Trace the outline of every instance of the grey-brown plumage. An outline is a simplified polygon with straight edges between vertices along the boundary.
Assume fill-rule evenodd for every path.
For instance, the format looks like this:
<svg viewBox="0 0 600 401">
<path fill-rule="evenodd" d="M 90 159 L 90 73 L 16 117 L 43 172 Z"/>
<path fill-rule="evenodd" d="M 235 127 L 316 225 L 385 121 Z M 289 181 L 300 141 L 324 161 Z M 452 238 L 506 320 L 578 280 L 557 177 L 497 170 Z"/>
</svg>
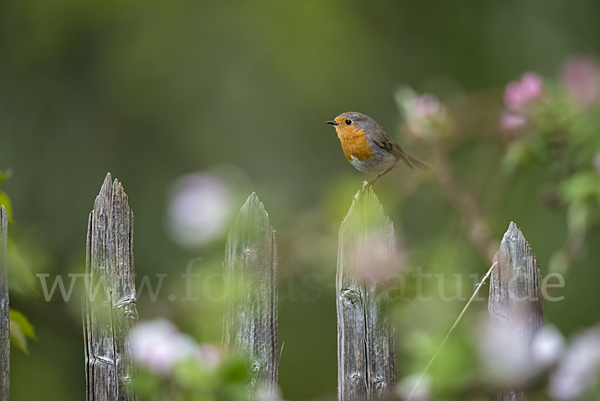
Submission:
<svg viewBox="0 0 600 401">
<path fill-rule="evenodd" d="M 424 171 L 430 170 L 430 166 L 418 159 L 407 154 L 390 136 L 379 124 L 369 117 L 361 113 L 355 112 L 347 112 L 341 114 L 328 123 L 335 126 L 344 153 L 351 164 L 360 171 L 371 174 L 376 174 L 376 178 L 369 184 L 374 183 L 377 179 L 392 169 L 401 160 L 412 169 L 417 168 Z"/>
</svg>

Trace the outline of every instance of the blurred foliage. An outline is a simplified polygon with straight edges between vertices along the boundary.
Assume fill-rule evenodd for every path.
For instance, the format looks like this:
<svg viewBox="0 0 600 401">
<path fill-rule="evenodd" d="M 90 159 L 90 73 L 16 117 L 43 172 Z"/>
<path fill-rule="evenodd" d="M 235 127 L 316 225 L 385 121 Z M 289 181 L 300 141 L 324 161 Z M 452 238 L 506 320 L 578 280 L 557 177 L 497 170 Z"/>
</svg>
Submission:
<svg viewBox="0 0 600 401">
<path fill-rule="evenodd" d="M 140 395 L 142 400 L 153 401 L 198 401 L 237 400 L 241 401 L 249 399 L 247 384 L 251 377 L 248 359 L 232 353 L 222 353 L 219 348 L 209 345 L 196 343 L 192 338 L 181 332 L 168 320 L 160 318 L 152 321 L 144 321 L 137 325 L 129 334 L 128 342 L 130 343 L 132 356 L 139 365 L 139 372 L 131 383 L 131 389 Z"/>
<path fill-rule="evenodd" d="M 578 259 L 589 235 L 599 227 L 600 219 L 600 116 L 600 67 L 595 59 L 588 57 L 577 56 L 564 61 L 561 79 L 551 79 L 545 82 L 537 78 L 539 98 L 526 100 L 523 104 L 511 105 L 511 88 L 513 95 L 519 95 L 518 83 L 513 82 L 506 87 L 505 100 L 510 113 L 519 113 L 524 120 L 504 131 L 509 142 L 503 165 L 510 173 L 519 168 L 526 168 L 536 164 L 546 167 L 551 174 L 545 186 L 542 200 L 547 207 L 554 208 L 560 205 L 566 208 L 567 235 L 563 246 L 554 254 L 550 266 L 551 271 L 563 273 Z M 526 79 L 527 73 L 521 82 Z"/>
<path fill-rule="evenodd" d="M 33 275 L 26 264 L 21 259 L 14 243 L 11 238 L 7 238 L 7 257 L 9 281 L 9 292 L 14 290 L 21 291 L 27 290 L 34 291 L 34 284 Z M 27 344 L 27 338 L 36 339 L 34 328 L 25 315 L 18 311 L 10 308 L 10 340 L 12 345 L 14 345 L 26 354 L 29 355 Z M 6 193 L 0 190 L 0 205 L 4 206 L 7 214 L 9 224 L 14 224 L 14 220 L 12 212 L 12 207 L 10 199 Z M 0 185 L 8 180 L 12 174 L 11 169 L 4 171 L 0 171 Z"/>
<path fill-rule="evenodd" d="M 50 286 L 59 274 L 69 286 L 68 274 L 84 272 L 86 223 L 107 170 L 124 183 L 135 217 L 137 286 L 146 274 L 157 298 L 153 299 L 146 288 L 137 301 L 140 317 L 166 316 L 202 341 L 219 344 L 222 321 L 218 277 L 226 238 L 217 238 L 196 247 L 181 247 L 169 234 L 169 209 L 175 182 L 194 172 L 221 174 L 232 195 L 231 208 L 239 208 L 250 191 L 257 191 L 276 230 L 280 267 L 280 341 L 285 344 L 281 359 L 280 385 L 286 400 L 336 397 L 335 278 L 337 230 L 365 176 L 347 163 L 332 129 L 323 123 L 349 109 L 371 115 L 410 153 L 433 165 L 436 145 L 442 149 L 456 180 L 474 199 L 486 228 L 490 241 L 498 241 L 512 220 L 521 228 L 546 274 L 549 270 L 567 272 L 567 286 L 555 292 L 565 300 L 546 304 L 546 318 L 568 336 L 598 322 L 599 291 L 598 179 L 592 161 L 600 145 L 598 109 L 582 109 L 569 100 L 556 78 L 561 64 L 571 53 L 600 54 L 600 2 L 579 0 L 570 2 L 477 0 L 448 2 L 368 1 L 245 2 L 141 1 L 8 0 L 0 3 L 0 171 L 11 167 L 15 175 L 1 186 L 12 198 L 11 214 L 20 224 L 11 224 L 11 305 L 25 314 L 36 328 L 37 341 L 27 344 L 32 354 L 11 353 L 11 390 L 14 399 L 77 400 L 84 394 L 85 372 L 81 328 L 80 281 L 68 303 L 56 295 L 47 303 L 41 295 L 37 273 L 47 274 Z M 444 302 L 436 296 L 441 281 L 449 286 L 445 294 L 452 297 L 457 273 L 464 298 L 488 267 L 489 244 L 474 244 L 471 238 L 479 236 L 434 177 L 403 169 L 392 171 L 376 183 L 376 192 L 407 251 L 405 295 L 394 310 L 398 323 L 400 377 L 421 371 L 465 301 Z M 528 70 L 544 76 L 546 100 L 531 108 L 526 135 L 508 138 L 500 130 L 503 86 Z M 450 397 L 477 365 L 466 345 L 480 321 L 469 312 L 431 372 L 436 399 Z M 394 96 L 405 84 L 417 93 L 435 94 L 446 115 L 427 128 L 451 121 L 441 138 L 418 138 L 406 130 L 407 116 L 397 111 Z M 420 292 L 432 301 L 416 302 L 417 287 L 412 277 L 420 266 L 426 277 Z M 195 257 L 191 294 L 198 299 L 185 301 L 188 288 L 182 276 Z M 473 308 L 486 309 L 483 300 Z"/>
<path fill-rule="evenodd" d="M 217 369 L 208 371 L 192 361 L 180 362 L 174 369 L 171 377 L 161 380 L 157 380 L 157 376 L 142 368 L 139 375 L 133 386 L 140 389 L 139 393 L 142 400 L 155 401 L 164 401 L 168 400 L 185 401 L 248 400 L 246 385 L 248 378 L 248 367 L 245 362 L 235 359 L 224 363 Z"/>
<path fill-rule="evenodd" d="M 21 313 L 13 309 L 10 309 L 10 331 L 11 343 L 15 345 L 26 354 L 30 354 L 27 347 L 27 338 L 36 339 L 35 332 L 34 328 L 25 316 Z"/>
</svg>

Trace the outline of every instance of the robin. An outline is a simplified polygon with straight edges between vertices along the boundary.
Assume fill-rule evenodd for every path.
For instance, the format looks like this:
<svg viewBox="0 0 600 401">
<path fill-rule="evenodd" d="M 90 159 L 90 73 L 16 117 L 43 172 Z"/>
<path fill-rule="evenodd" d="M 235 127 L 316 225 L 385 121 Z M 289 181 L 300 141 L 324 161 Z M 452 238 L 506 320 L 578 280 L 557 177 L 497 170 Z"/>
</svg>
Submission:
<svg viewBox="0 0 600 401">
<path fill-rule="evenodd" d="M 334 125 L 341 143 L 342 149 L 347 159 L 355 168 L 364 173 L 377 175 L 374 180 L 366 182 L 365 186 L 372 185 L 382 176 L 394 168 L 401 159 L 411 170 L 416 167 L 423 171 L 429 170 L 430 166 L 422 161 L 406 153 L 388 134 L 378 123 L 366 115 L 356 112 L 347 112 L 341 114 L 331 121 L 327 121 L 328 124 Z"/>
</svg>

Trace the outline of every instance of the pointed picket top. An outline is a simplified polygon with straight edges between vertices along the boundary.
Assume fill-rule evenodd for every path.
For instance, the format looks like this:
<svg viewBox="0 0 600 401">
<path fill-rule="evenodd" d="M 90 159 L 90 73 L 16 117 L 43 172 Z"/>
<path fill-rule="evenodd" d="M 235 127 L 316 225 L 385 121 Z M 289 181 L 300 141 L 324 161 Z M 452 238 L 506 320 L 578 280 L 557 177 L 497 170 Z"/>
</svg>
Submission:
<svg viewBox="0 0 600 401">
<path fill-rule="evenodd" d="M 491 275 L 488 308 L 491 324 L 495 326 L 492 330 L 504 332 L 514 336 L 510 341 L 520 345 L 517 349 L 528 350 L 537 332 L 542 328 L 544 321 L 543 298 L 541 290 L 541 276 L 538 263 L 529 245 L 515 223 L 511 222 L 501 242 L 500 248 L 494 257 L 493 262 L 497 264 Z M 538 396 L 529 396 L 518 388 L 512 388 L 495 395 L 493 400 L 516 401 L 538 400 Z"/>
<path fill-rule="evenodd" d="M 126 336 L 137 321 L 133 243 L 133 213 L 128 206 L 128 199 L 121 184 L 108 173 L 99 193 L 94 202 L 94 209 L 89 216 L 86 264 L 86 289 L 84 293 L 84 332 L 86 361 L 87 401 L 101 401 L 117 399 L 122 401 L 135 400 L 136 396 L 132 393 L 130 383 L 135 373 L 135 367 L 130 354 L 130 345 Z"/>
<path fill-rule="evenodd" d="M 490 297 L 489 310 L 491 315 L 499 317 L 506 315 L 506 310 L 516 307 L 520 300 L 525 300 L 529 305 L 540 317 L 539 326 L 543 323 L 543 299 L 541 291 L 541 276 L 538 262 L 529 245 L 522 233 L 514 222 L 511 222 L 500 244 L 500 248 L 494 257 L 494 262 L 498 262 L 498 266 L 492 273 L 490 281 Z"/>
<path fill-rule="evenodd" d="M 99 193 L 96 198 L 95 202 L 95 206 L 97 205 L 96 204 L 107 198 L 109 198 L 112 193 L 112 189 L 113 185 L 112 176 L 110 172 L 108 172 L 102 185 Z"/>
<path fill-rule="evenodd" d="M 259 232 L 263 235 L 269 232 L 274 231 L 270 223 L 268 215 L 263 204 L 259 199 L 255 192 L 253 191 L 241 208 L 235 221 L 232 229 L 228 236 L 228 240 L 233 235 L 239 234 L 241 229 L 244 233 L 249 228 L 264 230 Z M 258 232 L 254 232 L 255 236 Z"/>
<path fill-rule="evenodd" d="M 113 180 L 110 171 L 106 176 L 99 193 L 96 198 L 94 204 L 94 208 L 96 211 L 101 210 L 105 210 L 111 206 L 111 202 L 116 199 L 125 207 L 129 209 L 128 201 L 128 197 L 124 190 L 122 183 L 117 179 Z"/>
<path fill-rule="evenodd" d="M 361 229 L 367 228 L 374 228 L 380 226 L 384 226 L 393 231 L 393 224 L 387 215 L 385 215 L 383 208 L 371 185 L 363 190 L 359 190 L 354 197 L 350 208 L 342 223 L 341 230 L 346 225 L 354 225 L 359 224 Z"/>
<path fill-rule="evenodd" d="M 226 301 L 223 336 L 223 346 L 227 349 L 231 349 L 249 357 L 251 365 L 251 380 L 248 387 L 249 394 L 253 395 L 257 388 L 267 388 L 274 397 L 277 389 L 279 359 L 278 346 L 277 300 L 278 292 L 278 260 L 275 233 L 270 223 L 267 212 L 254 191 L 242 207 L 227 238 L 224 266 L 224 278 L 228 296 Z"/>
<path fill-rule="evenodd" d="M 372 188 L 368 187 L 356 193 L 348 213 L 340 226 L 336 286 L 336 297 L 338 328 L 338 401 L 364 399 L 385 399 L 393 395 L 397 380 L 394 325 L 387 313 L 389 309 L 389 298 L 387 293 L 382 290 L 383 283 L 397 266 L 394 231 L 392 222 L 385 214 L 379 201 Z"/>
</svg>

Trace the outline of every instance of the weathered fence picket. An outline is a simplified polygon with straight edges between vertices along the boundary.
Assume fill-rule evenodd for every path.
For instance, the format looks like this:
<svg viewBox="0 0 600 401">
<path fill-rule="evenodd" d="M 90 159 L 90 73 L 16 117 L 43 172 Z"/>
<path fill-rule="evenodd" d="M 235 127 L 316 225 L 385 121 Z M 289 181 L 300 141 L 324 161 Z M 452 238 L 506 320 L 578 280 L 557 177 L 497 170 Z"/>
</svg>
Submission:
<svg viewBox="0 0 600 401">
<path fill-rule="evenodd" d="M 499 250 L 494 257 L 494 262 L 499 263 L 491 274 L 488 310 L 492 322 L 499 325 L 506 325 L 514 331 L 514 337 L 516 341 L 521 341 L 525 349 L 529 348 L 532 338 L 543 325 L 543 299 L 541 291 L 541 278 L 538 263 L 527 242 L 515 223 L 511 222 L 508 229 L 503 238 Z M 535 396 L 529 396 L 518 389 L 512 389 L 494 396 L 494 401 L 527 401 L 540 400 Z M 525 326 L 515 320 L 522 316 L 526 313 Z"/>
<path fill-rule="evenodd" d="M 94 209 L 89 216 L 86 265 L 86 285 L 83 302 L 84 308 L 84 330 L 86 377 L 87 384 L 86 397 L 88 401 L 130 401 L 138 399 L 131 390 L 130 382 L 135 372 L 135 365 L 131 359 L 127 337 L 129 331 L 137 321 L 133 243 L 133 214 L 128 205 L 128 199 L 119 180 L 113 182 L 109 172 L 94 205 Z"/>
<path fill-rule="evenodd" d="M 380 278 L 369 273 L 382 273 L 382 265 L 396 262 L 396 244 L 392 222 L 385 214 L 371 187 L 357 193 L 339 231 L 336 295 L 338 335 L 338 401 L 375 400 L 393 397 L 397 379 L 394 326 L 388 313 L 390 301 Z M 88 225 L 85 290 L 83 300 L 86 379 L 87 383 L 86 396 L 87 401 L 135 401 L 139 398 L 130 384 L 137 370 L 131 358 L 127 335 L 137 320 L 133 240 L 133 215 L 121 183 L 111 177 L 109 172 L 94 205 Z M 263 205 L 253 192 L 241 209 L 227 240 L 224 264 L 224 277 L 227 296 L 224 313 L 223 346 L 246 355 L 250 358 L 252 374 L 248 389 L 252 395 L 258 388 L 276 395 L 279 361 L 277 300 L 278 294 L 278 260 L 275 234 Z M 493 260 L 497 264 L 490 277 L 489 315 L 493 322 L 512 329 L 519 312 L 528 312 L 525 329 L 519 326 L 515 338 L 527 347 L 543 324 L 543 302 L 540 273 L 537 261 L 520 230 L 512 221 Z M 9 401 L 9 382 L 10 330 L 7 270 L 7 212 L 0 204 L 0 401 Z M 514 387 L 494 396 L 494 401 L 533 401 L 538 399 Z"/>
<path fill-rule="evenodd" d="M 8 217 L 4 206 L 0 204 L 0 401 L 8 401 L 10 392 L 10 329 L 9 306 L 9 296 L 7 266 L 7 247 Z"/>
<path fill-rule="evenodd" d="M 226 349 L 231 348 L 248 356 L 251 362 L 251 380 L 248 388 L 251 393 L 260 388 L 275 395 L 279 366 L 277 301 L 278 293 L 278 260 L 275 234 L 263 205 L 253 192 L 241 209 L 227 240 L 224 264 L 224 280 L 228 296 L 225 308 L 223 336 L 223 345 Z"/>
<path fill-rule="evenodd" d="M 393 224 L 385 214 L 372 188 L 358 192 L 346 217 L 340 226 L 339 237 L 336 295 L 338 327 L 338 401 L 380 399 L 391 395 L 395 389 L 396 383 L 395 337 L 394 326 L 387 313 L 389 298 L 386 292 L 374 281 L 369 278 L 368 266 L 378 262 L 393 263 L 395 252 L 395 242 Z M 373 247 L 372 252 L 362 252 L 361 249 Z"/>
</svg>

